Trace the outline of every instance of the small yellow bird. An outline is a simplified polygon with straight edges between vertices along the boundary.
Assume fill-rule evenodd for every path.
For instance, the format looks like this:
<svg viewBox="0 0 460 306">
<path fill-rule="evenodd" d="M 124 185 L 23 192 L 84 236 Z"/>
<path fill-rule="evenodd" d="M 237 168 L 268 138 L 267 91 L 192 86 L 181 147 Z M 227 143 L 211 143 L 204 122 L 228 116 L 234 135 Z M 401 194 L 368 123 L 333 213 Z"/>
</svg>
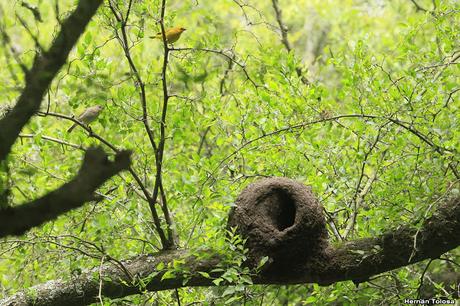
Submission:
<svg viewBox="0 0 460 306">
<path fill-rule="evenodd" d="M 177 41 L 180 37 L 181 35 L 186 29 L 182 27 L 173 27 L 175 28 L 168 29 L 165 31 L 165 35 L 167 43 L 172 44 Z M 162 39 L 162 33 L 160 32 L 155 35 L 156 36 L 151 36 L 151 38 L 158 39 Z"/>
</svg>

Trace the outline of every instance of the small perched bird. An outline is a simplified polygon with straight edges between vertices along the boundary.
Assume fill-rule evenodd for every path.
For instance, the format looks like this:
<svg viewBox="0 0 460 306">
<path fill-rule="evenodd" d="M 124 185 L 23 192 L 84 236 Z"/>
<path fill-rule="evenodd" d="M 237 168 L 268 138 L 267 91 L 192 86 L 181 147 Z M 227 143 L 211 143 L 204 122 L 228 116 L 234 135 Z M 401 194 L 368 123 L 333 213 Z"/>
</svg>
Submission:
<svg viewBox="0 0 460 306">
<path fill-rule="evenodd" d="M 88 124 L 94 121 L 98 116 L 103 109 L 103 106 L 98 105 L 87 108 L 77 119 L 77 120 L 83 123 Z M 77 125 L 77 123 L 74 123 L 67 131 L 69 134 Z"/>
<path fill-rule="evenodd" d="M 173 27 L 175 28 L 168 29 L 165 31 L 165 35 L 167 43 L 171 44 L 175 42 L 179 39 L 181 35 L 186 29 L 182 27 Z M 162 33 L 160 32 L 155 35 L 156 36 L 151 36 L 151 38 L 158 39 L 162 39 Z"/>
</svg>

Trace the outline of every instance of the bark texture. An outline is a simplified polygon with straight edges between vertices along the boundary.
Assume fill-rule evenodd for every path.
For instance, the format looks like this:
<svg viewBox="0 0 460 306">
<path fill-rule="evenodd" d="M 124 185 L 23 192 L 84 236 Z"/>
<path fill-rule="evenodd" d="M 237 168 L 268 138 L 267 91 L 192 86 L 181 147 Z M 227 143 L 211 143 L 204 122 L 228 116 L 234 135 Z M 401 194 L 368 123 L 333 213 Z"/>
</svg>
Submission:
<svg viewBox="0 0 460 306">
<path fill-rule="evenodd" d="M 18 137 L 21 130 L 39 109 L 43 98 L 52 81 L 58 72 L 65 63 L 70 52 L 73 47 L 100 5 L 104 1 L 100 0 L 81 0 L 76 8 L 68 18 L 63 23 L 60 31 L 54 40 L 49 50 L 44 50 L 41 54 L 37 54 L 35 58 L 31 69 L 27 72 L 25 77 L 26 81 L 25 87 L 13 109 L 7 113 L 5 117 L 0 121 L 0 161 L 4 160 L 9 153 L 13 144 Z"/>
<path fill-rule="evenodd" d="M 94 192 L 97 188 L 114 175 L 121 171 L 129 168 L 130 162 L 130 151 L 122 151 L 117 154 L 114 161 L 109 161 L 105 152 L 100 148 L 94 148 L 87 151 L 82 165 L 77 175 L 74 179 L 55 190 L 38 199 L 19 206 L 8 207 L 0 210 L 0 237 L 11 235 L 19 235 L 32 228 L 51 220 L 68 211 L 79 207 L 89 201 L 95 200 Z"/>
<path fill-rule="evenodd" d="M 48 50 L 43 50 L 36 55 L 30 71 L 25 68 L 25 86 L 14 108 L 6 114 L 4 118 L 0 120 L 0 163 L 5 162 L 13 144 L 18 137 L 20 132 L 30 119 L 39 109 L 43 98 L 52 81 L 66 61 L 71 50 L 85 29 L 87 25 L 103 1 L 99 0 L 81 0 L 75 9 L 62 24 L 61 29 Z M 92 149 L 87 152 L 82 166 L 77 176 L 70 182 L 41 198 L 19 206 L 3 208 L 0 212 L 0 237 L 11 235 L 19 235 L 31 228 L 53 219 L 61 214 L 78 207 L 94 198 L 93 193 L 102 183 L 120 171 L 129 168 L 129 152 L 118 152 L 114 162 L 109 162 L 105 153 L 100 149 Z"/>
<path fill-rule="evenodd" d="M 309 257 L 316 256 L 327 247 L 327 233 L 325 220 L 322 214 L 322 208 L 318 201 L 312 193 L 310 188 L 296 181 L 285 178 L 267 178 L 249 185 L 238 197 L 235 208 L 230 212 L 228 226 L 237 228 L 237 232 L 247 239 L 247 246 L 249 250 L 250 265 L 256 267 L 262 258 L 266 256 L 270 258 L 271 273 L 277 274 L 274 268 L 280 273 L 290 273 L 288 265 L 296 269 L 298 263 L 307 261 Z"/>
<path fill-rule="evenodd" d="M 255 284 L 287 284 L 316 283 L 327 285 L 340 281 L 351 280 L 357 283 L 364 282 L 371 276 L 431 258 L 437 258 L 444 253 L 460 246 L 460 199 L 458 196 L 440 205 L 435 213 L 418 227 L 410 224 L 388 232 L 378 237 L 354 240 L 335 246 L 318 243 L 319 251 L 315 252 L 311 249 L 315 244 L 306 244 L 304 248 L 305 256 L 299 254 L 302 259 L 286 262 L 280 261 L 287 270 L 281 271 L 276 258 L 268 263 L 261 273 L 252 278 Z M 45 284 L 39 285 L 0 301 L 0 305 L 87 305 L 97 300 L 99 295 L 104 297 L 117 298 L 147 291 L 157 291 L 183 287 L 204 286 L 215 286 L 212 280 L 219 277 L 222 272 L 212 272 L 217 268 L 226 270 L 225 259 L 212 250 L 203 251 L 199 257 L 195 257 L 189 251 L 177 250 L 142 256 L 120 262 L 110 262 L 85 272 L 79 276 L 71 279 L 51 281 Z M 245 190 L 246 196 L 242 195 L 239 199 L 239 203 L 248 197 L 253 197 L 247 191 L 253 190 L 260 192 L 263 185 L 273 192 L 264 193 L 267 199 L 254 198 L 262 209 L 265 218 L 274 218 L 270 221 L 265 220 L 265 226 L 277 228 L 278 231 L 290 231 L 289 222 L 277 222 L 277 216 L 290 216 L 284 220 L 298 221 L 297 212 L 292 219 L 292 206 L 297 207 L 296 199 L 306 200 L 307 205 L 314 215 L 317 209 L 308 190 L 296 183 L 278 179 L 274 179 L 275 186 L 270 186 L 270 182 L 260 183 Z M 165 267 L 177 260 L 183 261 L 183 265 L 174 270 L 173 278 L 161 279 L 169 268 L 158 269 L 158 264 L 162 262 Z M 321 240 L 324 234 L 311 233 Z M 305 220 L 321 220 L 313 215 Z M 288 195 L 292 192 L 300 192 L 302 196 Z M 317 230 L 314 221 L 308 228 Z M 207 272 L 211 277 L 206 277 L 198 272 Z M 264 206 L 270 203 L 275 207 L 270 209 Z M 284 235 L 276 232 L 278 238 Z M 282 212 L 287 207 L 290 212 Z M 267 256 L 272 251 L 268 249 Z M 254 227 L 261 228 L 261 224 Z M 274 244 L 265 242 L 269 246 Z"/>
</svg>

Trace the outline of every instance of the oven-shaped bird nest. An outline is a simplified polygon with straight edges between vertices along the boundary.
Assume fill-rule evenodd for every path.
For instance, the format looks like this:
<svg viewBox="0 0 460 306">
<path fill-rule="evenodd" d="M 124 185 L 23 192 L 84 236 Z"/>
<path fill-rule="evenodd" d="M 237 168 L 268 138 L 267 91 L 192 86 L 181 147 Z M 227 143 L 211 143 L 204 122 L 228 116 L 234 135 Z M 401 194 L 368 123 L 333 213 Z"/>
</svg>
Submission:
<svg viewBox="0 0 460 306">
<path fill-rule="evenodd" d="M 290 179 L 275 177 L 260 180 L 250 185 L 241 192 L 236 201 L 236 205 L 229 214 L 228 227 L 237 227 L 237 233 L 247 239 L 246 246 L 249 251 L 248 265 L 256 266 L 263 257 L 268 256 L 270 260 L 270 265 L 289 270 L 307 261 L 309 257 L 317 256 L 323 252 L 327 244 L 327 232 L 321 206 L 309 188 L 303 184 Z"/>
</svg>

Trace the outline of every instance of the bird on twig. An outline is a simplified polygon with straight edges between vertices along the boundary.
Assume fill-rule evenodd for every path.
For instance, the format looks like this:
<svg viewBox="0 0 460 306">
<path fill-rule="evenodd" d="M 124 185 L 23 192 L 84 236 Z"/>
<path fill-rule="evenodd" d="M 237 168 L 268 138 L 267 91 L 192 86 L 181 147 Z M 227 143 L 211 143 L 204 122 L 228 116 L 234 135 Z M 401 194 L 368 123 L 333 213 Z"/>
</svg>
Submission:
<svg viewBox="0 0 460 306">
<path fill-rule="evenodd" d="M 166 43 L 172 44 L 178 40 L 183 32 L 187 30 L 186 29 L 182 27 L 173 27 L 175 28 L 167 29 L 165 32 Z M 162 39 L 163 37 L 161 32 L 158 32 L 156 35 L 152 36 L 151 37 L 151 38 L 156 39 Z"/>
<path fill-rule="evenodd" d="M 103 109 L 103 106 L 98 105 L 87 108 L 77 119 L 77 120 L 87 125 L 95 120 Z M 67 131 L 69 134 L 77 125 L 77 123 L 74 123 Z"/>
</svg>

